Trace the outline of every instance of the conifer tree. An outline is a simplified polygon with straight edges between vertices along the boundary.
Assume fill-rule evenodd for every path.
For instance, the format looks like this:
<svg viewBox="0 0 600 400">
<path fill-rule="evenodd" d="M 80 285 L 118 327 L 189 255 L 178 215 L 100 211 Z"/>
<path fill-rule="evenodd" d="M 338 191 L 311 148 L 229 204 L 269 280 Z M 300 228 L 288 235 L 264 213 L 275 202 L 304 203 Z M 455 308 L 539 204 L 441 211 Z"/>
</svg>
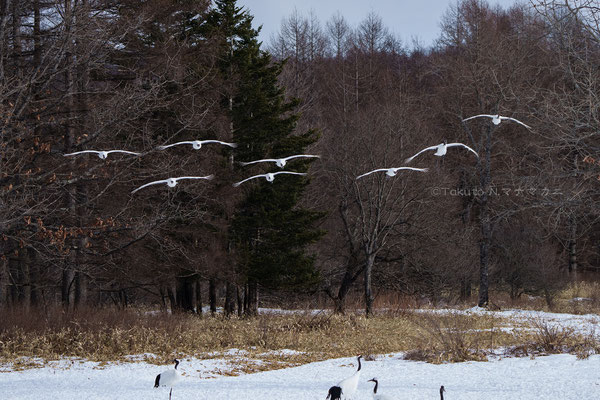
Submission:
<svg viewBox="0 0 600 400">
<path fill-rule="evenodd" d="M 261 50 L 257 39 L 258 31 L 252 28 L 252 16 L 236 4 L 236 0 L 217 0 L 205 23 L 201 28 L 207 38 L 215 38 L 220 41 L 220 70 L 227 94 L 223 99 L 223 107 L 229 114 L 233 137 L 238 146 L 235 153 L 236 161 L 249 161 L 265 158 L 283 157 L 303 153 L 308 146 L 317 140 L 317 134 L 313 129 L 301 134 L 294 133 L 299 115 L 293 112 L 299 101 L 285 99 L 284 89 L 277 83 L 284 64 L 273 62 L 269 54 Z M 263 179 L 252 180 L 239 187 L 242 194 L 230 226 L 230 239 L 237 256 L 237 271 L 245 280 L 249 294 L 247 312 L 251 314 L 256 311 L 258 285 L 269 288 L 295 288 L 311 286 L 317 282 L 318 274 L 314 266 L 314 258 L 306 253 L 306 246 L 320 238 L 323 232 L 315 228 L 315 224 L 324 214 L 297 206 L 302 194 L 308 183 L 308 179 L 300 176 L 280 175 L 271 184 Z M 249 166 L 234 165 L 234 176 L 240 180 L 253 175 L 280 170 L 272 163 L 260 163 Z M 285 169 L 305 173 L 313 159 L 301 159 L 288 163 Z"/>
</svg>

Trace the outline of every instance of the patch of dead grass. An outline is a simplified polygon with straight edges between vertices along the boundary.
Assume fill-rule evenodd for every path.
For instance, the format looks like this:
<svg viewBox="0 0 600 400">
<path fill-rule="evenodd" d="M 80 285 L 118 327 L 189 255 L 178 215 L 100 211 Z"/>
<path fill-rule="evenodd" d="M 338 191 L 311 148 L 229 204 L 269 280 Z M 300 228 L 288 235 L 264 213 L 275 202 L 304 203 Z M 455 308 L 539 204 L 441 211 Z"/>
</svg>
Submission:
<svg viewBox="0 0 600 400">
<path fill-rule="evenodd" d="M 13 363 L 17 369 L 34 368 L 44 362 L 72 357 L 101 363 L 134 361 L 129 355 L 153 354 L 144 357 L 144 361 L 157 364 L 168 364 L 173 357 L 219 358 L 231 361 L 217 371 L 221 375 L 236 375 L 300 365 L 331 358 L 406 352 L 407 358 L 438 363 L 485 359 L 490 349 L 501 347 L 521 349 L 524 354 L 532 353 L 536 343 L 545 343 L 545 348 L 567 349 L 583 356 L 598 352 L 598 341 L 591 337 L 564 344 L 571 340 L 569 332 L 565 332 L 565 339 L 551 338 L 552 331 L 544 332 L 530 323 L 522 322 L 518 326 L 512 321 L 490 314 L 439 313 L 434 310 L 386 312 L 367 319 L 363 315 L 351 314 L 343 316 L 325 313 L 270 314 L 249 318 L 200 317 L 187 314 L 148 313 L 141 310 L 91 310 L 80 313 L 64 314 L 60 309 L 45 313 L 35 312 L 0 311 L 0 320 L 5 321 L 0 328 L 0 363 Z M 229 349 L 239 349 L 241 354 L 232 354 Z M 517 326 L 516 333 L 509 329 Z"/>
</svg>

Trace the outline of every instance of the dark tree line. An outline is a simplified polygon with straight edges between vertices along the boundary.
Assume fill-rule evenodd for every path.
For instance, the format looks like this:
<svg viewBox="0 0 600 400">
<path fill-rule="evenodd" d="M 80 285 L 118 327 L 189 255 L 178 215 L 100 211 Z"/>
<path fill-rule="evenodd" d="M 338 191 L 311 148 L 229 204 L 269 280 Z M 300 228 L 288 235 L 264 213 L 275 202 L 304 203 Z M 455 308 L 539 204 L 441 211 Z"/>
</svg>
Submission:
<svg viewBox="0 0 600 400">
<path fill-rule="evenodd" d="M 600 110 L 600 15 L 593 2 L 536 0 L 504 11 L 479 0 L 464 0 L 449 8 L 441 23 L 442 33 L 432 48 L 408 47 L 391 34 L 374 12 L 353 28 L 339 14 L 323 24 L 313 15 L 291 14 L 266 50 L 259 44 L 251 13 L 232 1 L 0 0 L 0 304 L 7 306 L 63 305 L 66 309 L 87 304 L 154 302 L 175 309 L 199 312 L 207 301 L 214 312 L 221 296 L 226 313 L 257 313 L 260 293 L 302 293 L 307 299 L 324 292 L 338 312 L 344 312 L 349 293 L 362 292 L 367 313 L 371 313 L 378 293 L 401 293 L 433 299 L 470 298 L 477 289 L 479 306 L 489 304 L 489 290 L 507 291 L 513 299 L 526 293 L 544 295 L 549 303 L 569 271 L 599 268 Z M 429 168 L 429 173 L 401 172 L 391 179 L 380 173 L 354 179 L 371 169 L 403 166 L 405 158 L 444 140 L 466 143 L 480 155 L 452 148 L 446 158 L 421 155 L 410 165 Z M 285 169 L 309 173 L 309 177 L 277 177 L 273 183 L 258 179 L 234 188 L 230 184 L 256 174 L 280 170 L 270 163 L 243 167 L 239 162 L 304 153 L 320 154 L 322 158 L 293 161 Z M 214 181 L 151 186 L 131 195 L 132 190 L 155 179 L 214 174 Z M 198 150 L 182 145 L 159 151 L 161 145 L 193 139 L 218 139 L 239 144 L 237 148 L 207 145 Z M 86 149 L 125 149 L 143 153 L 140 157 L 112 154 L 104 161 L 93 154 L 66 158 L 63 154 Z M 507 115 L 528 123 L 532 130 L 508 121 L 494 126 L 489 119 L 461 120 L 481 113 Z"/>
</svg>

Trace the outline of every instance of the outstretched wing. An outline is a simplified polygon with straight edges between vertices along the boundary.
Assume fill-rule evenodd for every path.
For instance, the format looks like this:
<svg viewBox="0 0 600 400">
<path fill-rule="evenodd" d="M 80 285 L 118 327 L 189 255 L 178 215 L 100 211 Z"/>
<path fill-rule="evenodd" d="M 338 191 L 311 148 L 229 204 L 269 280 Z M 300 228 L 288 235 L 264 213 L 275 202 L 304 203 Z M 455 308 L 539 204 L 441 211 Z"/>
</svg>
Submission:
<svg viewBox="0 0 600 400">
<path fill-rule="evenodd" d="M 115 153 L 122 153 L 134 155 L 139 156 L 141 155 L 141 153 L 129 151 L 121 150 L 111 150 L 106 152 L 108 153 L 106 154 Z"/>
<path fill-rule="evenodd" d="M 531 127 L 516 119 L 511 117 L 502 117 L 500 118 L 504 120 L 504 119 L 513 121 L 520 124 L 528 129 L 532 129 Z"/>
<path fill-rule="evenodd" d="M 238 145 L 236 143 L 222 142 L 224 141 L 214 140 L 204 140 L 200 142 L 205 143 L 217 143 L 228 146 L 233 148 L 237 148 Z"/>
<path fill-rule="evenodd" d="M 179 142 L 168 145 L 161 146 L 157 147 L 161 150 L 162 150 L 175 146 L 185 144 L 193 144 L 193 141 L 181 141 L 183 142 Z"/>
<path fill-rule="evenodd" d="M 273 159 L 260 159 L 262 160 L 258 160 L 247 162 L 240 162 L 241 165 L 248 165 L 263 162 L 276 162 L 279 160 Z"/>
<path fill-rule="evenodd" d="M 175 181 L 187 179 L 193 179 L 197 180 L 199 179 L 212 180 L 214 177 L 214 175 L 210 174 L 212 175 L 204 176 L 184 176 L 175 178 L 174 177 Z"/>
<path fill-rule="evenodd" d="M 436 146 L 431 146 L 420 151 L 416 154 L 411 157 L 406 159 L 405 162 L 408 163 L 412 161 L 413 159 L 422 153 L 426 151 L 433 150 L 437 149 L 438 148 L 437 144 Z"/>
<path fill-rule="evenodd" d="M 475 118 L 484 117 L 492 118 L 496 117 L 494 115 L 484 114 L 479 114 L 481 115 L 477 115 L 470 117 L 466 118 L 462 120 L 464 122 Z"/>
<path fill-rule="evenodd" d="M 302 175 L 307 175 L 307 173 L 301 173 L 289 171 L 280 171 L 278 172 L 271 173 L 274 175 L 283 174 Z"/>
<path fill-rule="evenodd" d="M 289 156 L 282 159 L 284 160 L 288 160 L 296 158 L 320 158 L 320 156 L 318 155 L 291 155 L 293 156 Z"/>
<path fill-rule="evenodd" d="M 358 179 L 371 174 L 377 172 L 384 171 L 388 171 L 388 169 L 386 168 L 383 168 L 374 170 L 371 171 L 356 177 L 355 179 Z"/>
<path fill-rule="evenodd" d="M 72 156 L 87 153 L 93 153 L 98 154 L 102 153 L 100 151 L 88 150 L 83 150 L 85 151 L 81 151 L 65 154 L 63 155 L 66 156 Z"/>
<path fill-rule="evenodd" d="M 427 168 L 423 168 L 405 167 L 401 167 L 397 168 L 394 168 L 394 170 L 412 170 L 422 172 L 428 172 L 429 169 Z"/>
<path fill-rule="evenodd" d="M 245 179 L 239 182 L 233 184 L 234 187 L 238 187 L 239 186 L 243 183 L 250 180 L 261 177 L 265 177 L 267 175 L 265 174 L 259 174 L 261 175 L 256 175 Z"/>
<path fill-rule="evenodd" d="M 460 143 L 450 143 L 446 145 L 448 146 L 446 147 L 456 147 L 458 146 L 463 147 L 471 151 L 472 152 L 479 158 L 479 156 L 477 152 L 468 146 L 464 144 Z"/>
<path fill-rule="evenodd" d="M 163 183 L 167 183 L 169 181 L 165 179 L 166 180 L 160 180 L 151 182 L 143 185 L 139 187 L 131 192 L 132 194 L 146 187 L 157 184 Z"/>
</svg>

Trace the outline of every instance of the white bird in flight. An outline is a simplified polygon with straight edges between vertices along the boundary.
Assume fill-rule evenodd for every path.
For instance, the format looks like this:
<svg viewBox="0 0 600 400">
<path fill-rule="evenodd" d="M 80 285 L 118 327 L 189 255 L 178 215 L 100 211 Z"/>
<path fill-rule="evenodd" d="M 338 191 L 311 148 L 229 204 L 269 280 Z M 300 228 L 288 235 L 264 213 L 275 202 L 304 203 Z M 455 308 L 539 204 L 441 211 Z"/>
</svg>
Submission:
<svg viewBox="0 0 600 400">
<path fill-rule="evenodd" d="M 157 184 L 166 183 L 170 187 L 175 187 L 179 180 L 189 179 L 193 179 L 195 180 L 199 179 L 210 180 L 214 178 L 212 174 L 207 176 L 185 176 L 155 181 L 145 184 L 132 191 L 131 193 L 134 193 L 146 187 Z"/>
<path fill-rule="evenodd" d="M 423 172 L 427 172 L 429 168 L 423 168 L 404 167 L 400 167 L 396 168 L 383 168 L 374 170 L 361 175 L 355 178 L 358 179 L 376 172 L 385 171 L 387 176 L 392 177 L 396 175 L 399 170 L 413 170 Z"/>
<path fill-rule="evenodd" d="M 236 143 L 230 143 L 217 140 L 196 140 L 192 141 L 185 141 L 174 143 L 169 145 L 159 146 L 159 150 L 163 150 L 174 146 L 186 144 L 191 144 L 194 149 L 199 150 L 202 146 L 204 144 L 213 143 L 217 143 L 228 146 L 234 148 L 238 147 Z"/>
<path fill-rule="evenodd" d="M 487 117 L 492 119 L 492 123 L 495 125 L 499 125 L 502 121 L 503 120 L 508 120 L 516 122 L 520 124 L 528 129 L 531 129 L 531 127 L 516 119 L 511 117 L 501 116 L 497 114 L 496 115 L 484 114 L 479 114 L 481 115 L 476 115 L 462 120 L 463 122 L 476 118 L 483 117 Z"/>
<path fill-rule="evenodd" d="M 273 182 L 275 177 L 275 175 L 282 174 L 304 175 L 308 175 L 306 173 L 302 173 L 287 171 L 281 171 L 279 172 L 269 173 L 256 175 L 245 179 L 239 182 L 233 184 L 234 187 L 237 187 L 243 183 L 252 179 L 263 177 L 269 182 Z"/>
<path fill-rule="evenodd" d="M 80 151 L 72 153 L 64 154 L 64 156 L 72 156 L 87 153 L 94 153 L 98 155 L 98 157 L 102 159 L 106 159 L 110 153 L 121 153 L 135 155 L 140 157 L 141 153 L 122 150 L 110 150 L 106 151 L 86 150 L 82 150 L 84 151 Z"/>
<path fill-rule="evenodd" d="M 320 158 L 320 156 L 318 155 L 293 155 L 284 158 L 270 159 L 264 159 L 247 162 L 240 162 L 241 164 L 245 166 L 246 165 L 263 162 L 275 162 L 278 167 L 283 168 L 289 160 L 296 158 Z"/>
<path fill-rule="evenodd" d="M 458 146 L 463 147 L 469 150 L 474 153 L 478 157 L 479 157 L 477 153 L 472 149 L 466 145 L 461 143 L 447 143 L 444 139 L 444 142 L 440 144 L 435 146 L 431 146 L 422 150 L 413 156 L 404 160 L 407 164 L 420 154 L 426 151 L 433 150 L 437 150 L 433 155 L 440 156 L 444 156 L 447 152 L 447 147 L 454 147 Z"/>
</svg>

